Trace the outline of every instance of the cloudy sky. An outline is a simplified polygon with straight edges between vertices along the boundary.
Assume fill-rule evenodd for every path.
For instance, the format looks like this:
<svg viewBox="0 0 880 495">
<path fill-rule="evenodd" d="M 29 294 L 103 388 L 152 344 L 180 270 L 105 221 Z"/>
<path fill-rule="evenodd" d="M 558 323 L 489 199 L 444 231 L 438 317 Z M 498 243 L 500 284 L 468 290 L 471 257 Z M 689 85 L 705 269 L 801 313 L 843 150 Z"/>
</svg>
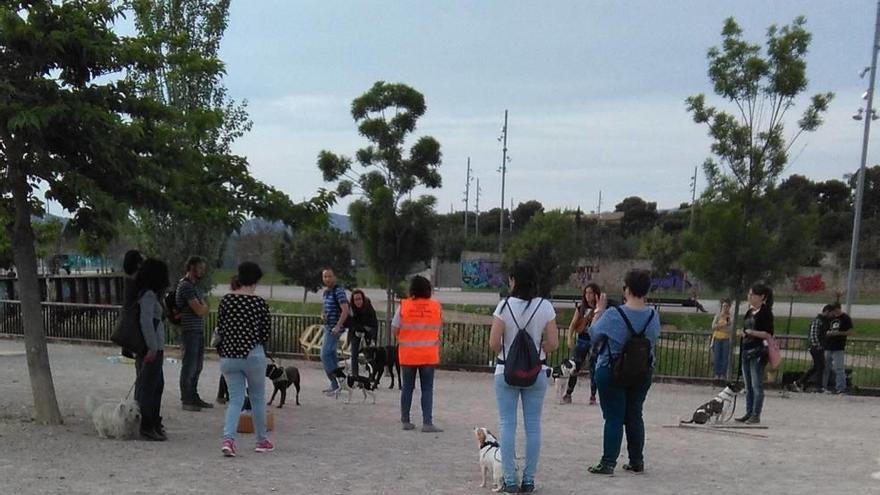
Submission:
<svg viewBox="0 0 880 495">
<path fill-rule="evenodd" d="M 349 111 L 350 102 L 378 80 L 407 83 L 425 95 L 428 109 L 415 134 L 433 136 L 441 142 L 443 188 L 436 191 L 439 211 L 462 210 L 467 157 L 482 185 L 481 211 L 499 205 L 501 146 L 498 140 L 505 110 L 509 110 L 509 168 L 506 202 L 536 199 L 548 206 L 595 210 L 602 190 L 604 211 L 628 195 L 639 195 L 665 209 L 690 200 L 689 180 L 694 168 L 708 156 L 706 129 L 693 123 L 683 107 L 686 96 L 711 91 L 707 78 L 706 50 L 719 42 L 723 19 L 734 16 L 752 41 L 763 42 L 767 27 L 804 15 L 814 38 L 808 59 L 809 93 L 832 90 L 836 95 L 823 128 L 798 140 L 788 171 L 816 179 L 837 178 L 859 167 L 862 127 L 851 118 L 868 83 L 857 74 L 869 62 L 876 4 L 866 0 L 693 0 L 563 1 L 551 2 L 450 0 L 436 1 L 344 1 L 235 0 L 222 52 L 228 73 L 226 83 L 233 98 L 248 101 L 254 130 L 238 142 L 234 150 L 248 158 L 254 174 L 300 201 L 324 185 L 315 161 L 322 148 L 349 155 L 366 142 L 358 136 Z M 347 201 L 333 209 L 345 214 Z"/>
</svg>

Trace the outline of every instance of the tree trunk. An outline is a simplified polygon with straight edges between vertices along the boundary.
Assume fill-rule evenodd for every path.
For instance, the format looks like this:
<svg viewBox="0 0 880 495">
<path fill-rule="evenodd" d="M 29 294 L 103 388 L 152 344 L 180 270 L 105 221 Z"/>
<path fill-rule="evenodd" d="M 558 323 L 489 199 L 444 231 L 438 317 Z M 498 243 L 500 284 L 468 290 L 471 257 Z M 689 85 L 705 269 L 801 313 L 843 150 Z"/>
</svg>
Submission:
<svg viewBox="0 0 880 495">
<path fill-rule="evenodd" d="M 393 345 L 394 343 L 393 333 L 391 327 L 391 323 L 394 313 L 394 291 L 391 285 L 391 278 L 390 274 L 386 274 L 386 304 L 385 327 L 389 344 Z"/>
<path fill-rule="evenodd" d="M 303 303 L 303 311 L 305 312 L 306 305 L 308 292 L 308 288 L 306 287 L 304 287 Z"/>
<path fill-rule="evenodd" d="M 34 403 L 34 420 L 40 424 L 57 425 L 63 422 L 57 402 L 50 366 L 46 338 L 43 324 L 35 247 L 35 238 L 31 223 L 31 211 L 28 201 L 29 187 L 25 176 L 14 167 L 10 167 L 9 174 L 15 210 L 15 218 L 12 236 L 13 257 L 18 273 L 20 299 L 28 368 Z"/>
</svg>

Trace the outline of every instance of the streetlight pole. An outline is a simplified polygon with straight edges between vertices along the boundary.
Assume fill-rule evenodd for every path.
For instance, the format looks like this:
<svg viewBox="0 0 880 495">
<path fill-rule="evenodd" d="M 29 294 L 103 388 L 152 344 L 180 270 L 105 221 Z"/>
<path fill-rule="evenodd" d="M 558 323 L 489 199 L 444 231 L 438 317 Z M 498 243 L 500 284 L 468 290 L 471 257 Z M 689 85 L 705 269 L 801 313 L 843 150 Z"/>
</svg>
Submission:
<svg viewBox="0 0 880 495">
<path fill-rule="evenodd" d="M 471 170 L 470 157 L 468 157 L 467 162 L 466 188 L 465 192 L 465 196 L 464 203 L 465 201 L 464 220 L 464 235 L 466 238 L 468 234 L 468 230 L 467 228 L 468 224 L 469 204 L 469 198 L 470 184 L 473 179 L 471 175 Z"/>
<path fill-rule="evenodd" d="M 848 315 L 851 311 L 851 307 L 854 297 L 855 274 L 859 240 L 863 197 L 870 126 L 873 116 L 873 100 L 878 50 L 880 46 L 880 0 L 878 0 L 875 24 L 875 32 L 872 47 L 870 73 L 864 117 L 864 127 L 860 169 L 858 174 L 855 209 L 847 286 L 846 299 L 846 311 Z"/>
<path fill-rule="evenodd" d="M 508 116 L 508 111 L 505 109 L 504 125 L 502 129 L 502 134 L 501 138 L 503 143 L 503 153 L 501 169 L 502 177 L 500 210 L 499 231 L 499 239 L 498 248 L 499 254 L 503 252 L 504 213 L 505 180 L 506 178 L 507 148 Z"/>
</svg>

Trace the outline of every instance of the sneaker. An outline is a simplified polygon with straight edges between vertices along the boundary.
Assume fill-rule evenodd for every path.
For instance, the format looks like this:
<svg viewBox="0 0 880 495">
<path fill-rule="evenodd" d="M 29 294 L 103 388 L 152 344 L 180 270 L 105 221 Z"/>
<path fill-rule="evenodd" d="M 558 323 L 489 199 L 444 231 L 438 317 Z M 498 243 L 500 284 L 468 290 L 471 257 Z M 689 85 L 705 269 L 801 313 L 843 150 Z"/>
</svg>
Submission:
<svg viewBox="0 0 880 495">
<path fill-rule="evenodd" d="M 570 404 L 572 403 L 572 399 L 571 395 L 567 394 L 563 396 L 561 400 L 561 404 Z"/>
<path fill-rule="evenodd" d="M 522 493 L 531 493 L 535 491 L 535 484 L 533 480 L 523 480 L 520 486 L 519 492 Z"/>
<path fill-rule="evenodd" d="M 198 405 L 194 403 L 183 403 L 182 405 L 182 409 L 186 411 L 196 412 L 201 411 L 201 407 Z"/>
<path fill-rule="evenodd" d="M 594 466 L 588 467 L 588 472 L 594 474 L 613 475 L 614 471 L 613 467 L 606 465 L 600 462 L 600 463 Z"/>
<path fill-rule="evenodd" d="M 755 415 L 748 418 L 745 422 L 745 424 L 760 424 L 760 416 Z"/>
<path fill-rule="evenodd" d="M 598 404 L 597 400 L 595 396 L 591 396 L 589 400 L 589 405 L 594 406 Z"/>
<path fill-rule="evenodd" d="M 221 451 L 225 457 L 235 457 L 236 453 L 234 441 L 230 439 L 225 439 L 222 444 Z"/>
<path fill-rule="evenodd" d="M 744 415 L 738 418 L 733 419 L 737 422 L 743 423 L 747 422 L 750 419 L 751 415 L 747 413 L 747 414 Z"/>
<path fill-rule="evenodd" d="M 439 433 L 444 431 L 444 430 L 434 425 L 429 423 L 430 424 L 424 424 L 422 428 L 421 427 L 421 432 L 428 433 Z"/>
<path fill-rule="evenodd" d="M 513 483 L 504 482 L 500 488 L 500 492 L 505 493 L 520 493 L 520 486 Z"/>
<path fill-rule="evenodd" d="M 199 398 L 193 403 L 199 407 L 204 409 L 208 408 L 214 408 L 213 404 L 206 402 L 200 398 Z"/>
<path fill-rule="evenodd" d="M 255 452 L 261 453 L 266 452 L 270 452 L 274 451 L 274 445 L 267 439 L 257 443 L 255 448 Z"/>
<path fill-rule="evenodd" d="M 623 470 L 631 472 L 635 474 L 644 474 L 644 464 L 640 463 L 638 464 L 634 463 L 632 464 L 625 464 L 622 466 Z"/>
<path fill-rule="evenodd" d="M 166 441 L 167 437 L 162 434 L 154 428 L 150 428 L 148 429 L 141 429 L 140 434 L 143 439 L 153 441 Z"/>
<path fill-rule="evenodd" d="M 335 396 L 337 395 L 340 389 L 338 386 L 334 388 L 329 388 L 323 391 L 324 395 L 329 396 L 327 397 Z"/>
<path fill-rule="evenodd" d="M 403 422 L 402 423 L 402 429 L 405 430 L 413 430 L 415 429 L 415 425 L 414 424 L 410 422 L 405 421 Z"/>
</svg>

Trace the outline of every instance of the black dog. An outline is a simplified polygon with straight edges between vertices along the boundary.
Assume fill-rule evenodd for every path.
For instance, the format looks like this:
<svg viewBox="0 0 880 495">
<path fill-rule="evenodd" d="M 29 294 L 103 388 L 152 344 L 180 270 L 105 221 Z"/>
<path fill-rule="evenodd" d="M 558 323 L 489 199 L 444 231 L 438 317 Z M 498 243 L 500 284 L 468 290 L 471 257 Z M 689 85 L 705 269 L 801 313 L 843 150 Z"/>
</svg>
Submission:
<svg viewBox="0 0 880 495">
<path fill-rule="evenodd" d="M 277 408 L 282 408 L 285 403 L 287 390 L 292 384 L 296 390 L 296 405 L 300 405 L 299 399 L 300 389 L 300 374 L 297 368 L 292 366 L 282 368 L 277 366 L 273 363 L 268 363 L 266 370 L 266 377 L 272 380 L 274 388 L 272 395 L 267 405 L 271 405 L 277 393 L 281 392 L 280 402 Z"/>
<path fill-rule="evenodd" d="M 393 345 L 389 345 L 384 347 L 366 347 L 361 351 L 373 370 L 370 379 L 377 388 L 386 369 L 391 377 L 391 383 L 389 388 L 393 388 L 395 380 L 394 371 L 396 368 L 398 380 L 398 388 L 401 389 L 401 378 L 400 365 L 398 357 L 398 347 Z"/>
</svg>

